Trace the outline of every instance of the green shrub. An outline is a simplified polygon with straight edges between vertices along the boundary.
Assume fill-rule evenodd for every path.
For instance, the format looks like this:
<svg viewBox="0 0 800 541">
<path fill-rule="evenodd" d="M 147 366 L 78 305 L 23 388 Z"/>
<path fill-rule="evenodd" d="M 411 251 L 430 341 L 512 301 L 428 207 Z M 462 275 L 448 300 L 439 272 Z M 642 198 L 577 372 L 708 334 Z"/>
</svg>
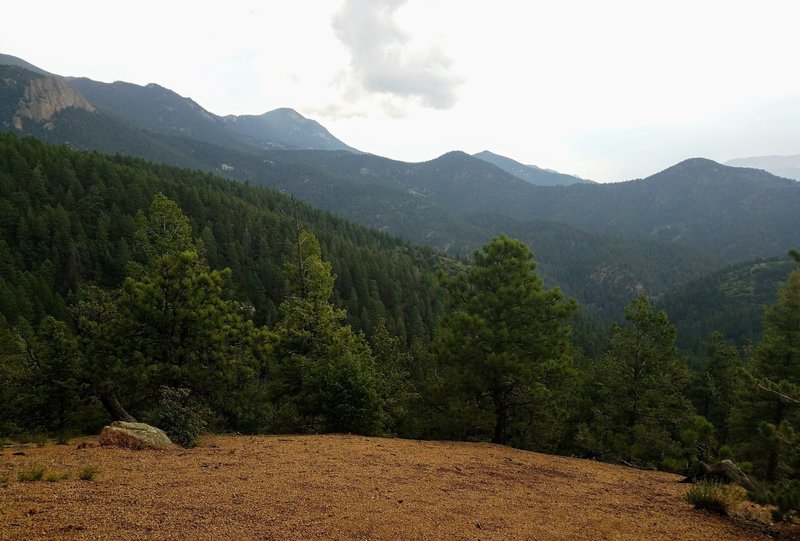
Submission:
<svg viewBox="0 0 800 541">
<path fill-rule="evenodd" d="M 78 476 L 79 479 L 85 481 L 92 481 L 97 473 L 97 469 L 93 466 L 89 465 L 85 466 L 79 471 Z"/>
<path fill-rule="evenodd" d="M 44 477 L 46 470 L 45 466 L 35 464 L 22 468 L 17 474 L 18 481 L 23 482 L 29 482 L 40 481 Z"/>
<path fill-rule="evenodd" d="M 27 432 L 20 432 L 12 437 L 13 441 L 19 444 L 34 444 L 39 447 L 42 447 L 49 443 L 49 439 L 47 434 L 39 432 L 35 433 Z M 12 440 L 8 440 L 10 444 Z"/>
<path fill-rule="evenodd" d="M 717 482 L 704 481 L 693 484 L 686 496 L 686 501 L 697 509 L 704 509 L 724 515 L 728 515 L 739 502 L 742 498 L 740 491 L 734 486 Z"/>
<path fill-rule="evenodd" d="M 758 503 L 773 505 L 776 506 L 772 513 L 773 518 L 776 522 L 788 520 L 800 514 L 800 480 L 798 479 L 780 481 L 771 486 L 761 494 L 753 495 L 751 493 L 751 498 Z"/>
<path fill-rule="evenodd" d="M 44 476 L 44 480 L 48 482 L 55 482 L 63 480 L 67 480 L 69 477 L 69 472 L 65 471 L 60 472 L 56 471 L 46 472 Z"/>
<path fill-rule="evenodd" d="M 166 432 L 172 441 L 184 447 L 196 447 L 199 442 L 199 435 L 207 426 L 206 419 L 209 414 L 209 410 L 190 399 L 190 390 L 183 388 L 175 388 L 163 386 L 161 390 L 161 398 L 159 404 L 157 425 Z"/>
</svg>

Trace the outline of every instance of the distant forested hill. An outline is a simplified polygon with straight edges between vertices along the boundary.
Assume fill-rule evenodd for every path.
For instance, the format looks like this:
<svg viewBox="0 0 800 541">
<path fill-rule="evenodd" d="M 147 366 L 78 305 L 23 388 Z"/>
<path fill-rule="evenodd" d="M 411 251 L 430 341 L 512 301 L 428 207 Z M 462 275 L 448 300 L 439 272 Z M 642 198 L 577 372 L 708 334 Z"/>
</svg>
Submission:
<svg viewBox="0 0 800 541">
<path fill-rule="evenodd" d="M 669 313 L 678 330 L 678 343 L 683 349 L 702 355 L 703 345 L 713 331 L 718 331 L 729 341 L 739 347 L 755 344 L 761 338 L 764 308 L 776 302 L 779 284 L 785 280 L 796 266 L 786 258 L 741 263 L 712 273 L 692 281 L 667 294 L 659 301 L 659 307 Z"/>
<path fill-rule="evenodd" d="M 439 311 L 439 291 L 432 270 L 443 261 L 430 250 L 413 247 L 385 234 L 373 231 L 301 204 L 275 192 L 215 177 L 206 173 L 147 163 L 138 159 L 107 156 L 45 145 L 34 139 L 0 133 L 0 310 L 10 322 L 19 318 L 34 322 L 47 313 L 63 318 L 65 305 L 83 283 L 93 282 L 105 287 L 118 286 L 129 259 L 136 212 L 147 207 L 154 194 L 159 192 L 176 201 L 189 218 L 211 266 L 232 268 L 237 298 L 247 299 L 255 308 L 255 321 L 273 323 L 277 317 L 277 307 L 287 294 L 284 264 L 291 248 L 291 240 L 298 224 L 314 232 L 319 238 L 325 258 L 331 261 L 336 276 L 334 302 L 347 309 L 355 326 L 368 331 L 382 318 L 393 333 L 407 340 L 428 336 Z"/>
</svg>

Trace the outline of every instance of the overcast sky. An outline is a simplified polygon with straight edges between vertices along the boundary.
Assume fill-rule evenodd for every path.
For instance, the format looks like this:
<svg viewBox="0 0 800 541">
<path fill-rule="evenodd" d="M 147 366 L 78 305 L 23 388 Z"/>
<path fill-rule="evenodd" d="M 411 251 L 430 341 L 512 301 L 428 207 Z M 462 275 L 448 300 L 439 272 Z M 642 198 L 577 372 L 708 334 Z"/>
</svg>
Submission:
<svg viewBox="0 0 800 541">
<path fill-rule="evenodd" d="M 215 114 L 258 114 L 280 107 L 291 107 L 325 125 L 336 137 L 362 150 L 401 160 L 422 162 L 454 149 L 474 153 L 486 149 L 521 161 L 601 181 L 622 180 L 646 176 L 688 157 L 703 156 L 720 161 L 756 155 L 800 153 L 800 37 L 797 1 L 571 0 L 547 1 L 519 0 L 327 0 L 188 2 L 139 0 L 135 2 L 41 0 L 3 3 L 0 52 L 18 56 L 48 71 L 105 81 L 156 82 L 194 100 Z"/>
</svg>

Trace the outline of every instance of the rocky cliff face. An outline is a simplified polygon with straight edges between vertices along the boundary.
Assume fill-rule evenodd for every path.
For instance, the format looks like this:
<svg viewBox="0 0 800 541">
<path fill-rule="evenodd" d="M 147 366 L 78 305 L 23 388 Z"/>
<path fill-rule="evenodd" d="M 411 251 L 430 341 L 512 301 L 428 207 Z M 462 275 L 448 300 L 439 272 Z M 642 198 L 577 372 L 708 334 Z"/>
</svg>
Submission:
<svg viewBox="0 0 800 541">
<path fill-rule="evenodd" d="M 80 94 L 66 84 L 61 79 L 54 77 L 45 77 L 31 80 L 18 104 L 16 112 L 12 120 L 13 126 L 17 129 L 22 129 L 22 119 L 29 119 L 39 121 L 48 121 L 59 111 L 72 107 L 84 109 L 92 113 L 96 109 Z"/>
</svg>

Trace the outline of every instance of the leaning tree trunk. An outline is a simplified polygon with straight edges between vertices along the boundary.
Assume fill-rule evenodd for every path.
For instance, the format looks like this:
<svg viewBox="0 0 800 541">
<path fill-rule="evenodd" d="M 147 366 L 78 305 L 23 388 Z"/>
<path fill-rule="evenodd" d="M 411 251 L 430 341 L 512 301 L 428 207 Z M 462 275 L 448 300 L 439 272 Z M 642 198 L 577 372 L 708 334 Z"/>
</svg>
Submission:
<svg viewBox="0 0 800 541">
<path fill-rule="evenodd" d="M 496 421 L 492 443 L 502 444 L 505 445 L 508 439 L 508 425 L 510 414 L 510 406 L 507 405 L 499 393 L 495 393 L 493 397 L 495 405 L 495 411 Z"/>
<path fill-rule="evenodd" d="M 120 403 L 115 394 L 98 393 L 98 396 L 103 406 L 112 418 L 113 421 L 138 422 L 135 418 L 128 413 Z"/>
<path fill-rule="evenodd" d="M 687 477 L 681 482 L 712 481 L 727 483 L 734 482 L 745 488 L 746 490 L 757 493 L 761 492 L 763 489 L 759 484 L 753 481 L 736 466 L 732 461 L 726 459 L 711 466 L 703 462 L 699 463 L 698 471 Z"/>
</svg>

